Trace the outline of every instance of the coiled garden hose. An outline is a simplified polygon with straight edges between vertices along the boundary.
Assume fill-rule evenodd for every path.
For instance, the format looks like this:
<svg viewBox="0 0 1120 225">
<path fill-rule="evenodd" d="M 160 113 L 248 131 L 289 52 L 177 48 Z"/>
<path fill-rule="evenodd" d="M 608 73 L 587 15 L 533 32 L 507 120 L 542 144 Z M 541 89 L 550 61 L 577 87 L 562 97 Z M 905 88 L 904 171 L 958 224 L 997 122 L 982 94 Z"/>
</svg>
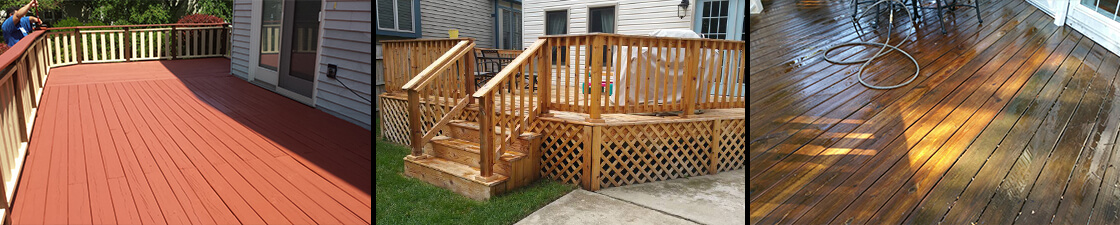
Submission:
<svg viewBox="0 0 1120 225">
<path fill-rule="evenodd" d="M 849 64 L 862 63 L 856 76 L 858 81 L 865 86 L 874 89 L 892 89 L 907 85 L 913 81 L 918 77 L 920 70 L 920 66 L 913 56 L 898 47 L 912 36 L 913 32 L 909 33 L 901 42 L 896 45 L 889 45 L 894 15 L 893 8 L 895 3 L 906 5 L 898 0 L 879 0 L 867 8 L 874 7 L 883 3 L 890 3 L 888 29 L 886 39 L 883 43 L 871 42 L 849 42 L 831 47 L 824 52 L 824 60 L 837 64 Z M 870 84 L 863 79 L 862 75 L 866 68 L 872 60 L 891 52 L 889 51 L 884 51 L 888 48 L 897 51 L 910 59 L 915 64 L 915 73 L 907 80 L 899 84 L 888 86 L 879 86 Z M 829 58 L 828 54 L 838 48 L 851 45 L 873 45 L 882 46 L 878 52 L 874 55 L 865 59 L 861 59 L 846 61 L 838 61 Z M 872 10 L 866 10 L 857 17 L 853 17 L 853 24 L 857 23 L 859 18 Z M 905 9 L 901 10 L 906 12 L 912 22 L 914 18 L 910 11 Z M 855 7 L 855 1 L 852 6 Z"/>
</svg>

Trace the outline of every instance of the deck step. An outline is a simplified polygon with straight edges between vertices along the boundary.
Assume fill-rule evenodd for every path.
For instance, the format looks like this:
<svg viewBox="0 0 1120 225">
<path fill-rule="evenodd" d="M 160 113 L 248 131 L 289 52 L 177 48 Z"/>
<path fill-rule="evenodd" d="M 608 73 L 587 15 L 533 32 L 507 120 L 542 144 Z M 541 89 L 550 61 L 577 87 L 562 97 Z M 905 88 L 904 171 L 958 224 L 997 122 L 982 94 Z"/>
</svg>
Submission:
<svg viewBox="0 0 1120 225">
<path fill-rule="evenodd" d="M 453 138 L 445 136 L 438 136 L 432 139 L 432 155 L 436 157 L 472 167 L 477 170 L 479 167 L 480 151 L 480 147 L 478 143 L 460 139 Z M 506 175 L 512 174 L 513 163 L 529 155 L 518 152 L 505 152 L 494 164 L 495 173 Z"/>
<path fill-rule="evenodd" d="M 432 139 L 432 152 L 433 156 L 466 165 L 477 169 L 479 166 L 480 147 L 478 143 L 476 143 L 460 139 L 443 136 L 438 136 Z"/>
<path fill-rule="evenodd" d="M 489 181 L 479 180 L 478 176 L 480 173 L 476 168 L 465 165 L 444 159 L 434 157 L 420 158 L 413 158 L 407 155 L 405 158 L 405 175 L 411 177 L 419 179 L 431 184 L 450 190 L 476 200 L 486 200 L 507 190 L 508 178 L 509 177 L 495 173 Z"/>
<path fill-rule="evenodd" d="M 470 140 L 476 142 L 479 140 L 479 125 L 474 122 L 459 120 L 454 120 L 449 123 L 448 129 L 450 132 L 446 133 L 451 137 L 464 140 Z M 514 152 L 528 153 L 528 149 L 526 148 L 526 144 L 537 138 L 541 137 L 541 134 L 526 131 L 521 133 L 518 138 L 513 138 L 511 145 L 507 149 Z M 510 131 L 501 132 L 495 127 L 494 131 L 502 136 Z"/>
</svg>

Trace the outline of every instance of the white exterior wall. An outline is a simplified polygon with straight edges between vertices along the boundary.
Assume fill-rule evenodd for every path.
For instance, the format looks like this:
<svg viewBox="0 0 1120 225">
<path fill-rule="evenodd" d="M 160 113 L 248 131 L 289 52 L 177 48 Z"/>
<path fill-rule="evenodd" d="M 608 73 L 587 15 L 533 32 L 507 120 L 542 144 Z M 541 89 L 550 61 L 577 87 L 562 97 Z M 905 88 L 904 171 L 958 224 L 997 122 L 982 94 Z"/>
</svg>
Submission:
<svg viewBox="0 0 1120 225">
<path fill-rule="evenodd" d="M 545 25 L 544 18 L 545 12 L 564 9 L 568 9 L 568 34 L 587 34 L 587 29 L 589 8 L 616 5 L 616 34 L 645 35 L 659 29 L 692 29 L 692 14 L 695 10 L 695 0 L 690 0 L 689 14 L 682 19 L 677 16 L 679 0 L 630 0 L 608 1 L 574 1 L 552 0 L 526 0 L 522 2 L 523 24 L 523 46 L 528 47 L 544 34 Z"/>
</svg>

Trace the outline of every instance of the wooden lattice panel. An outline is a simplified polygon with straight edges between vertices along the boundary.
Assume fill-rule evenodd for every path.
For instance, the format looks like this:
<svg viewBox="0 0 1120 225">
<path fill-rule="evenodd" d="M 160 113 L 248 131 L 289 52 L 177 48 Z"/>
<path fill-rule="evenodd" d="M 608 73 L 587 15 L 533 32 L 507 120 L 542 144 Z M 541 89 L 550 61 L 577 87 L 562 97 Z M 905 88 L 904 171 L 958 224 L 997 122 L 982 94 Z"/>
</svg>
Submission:
<svg viewBox="0 0 1120 225">
<path fill-rule="evenodd" d="M 708 152 L 711 148 L 712 121 L 690 122 L 602 127 L 602 137 L 599 180 L 601 188 L 619 186 L 707 174 L 707 165 L 709 161 Z"/>
<path fill-rule="evenodd" d="M 541 173 L 543 177 L 571 184 L 579 184 L 581 178 L 583 159 L 584 147 L 584 141 L 588 141 L 588 137 L 584 134 L 584 125 L 572 124 L 553 121 L 541 121 L 535 122 L 532 130 L 542 134 L 543 138 L 541 149 L 542 155 L 541 164 Z"/>
<path fill-rule="evenodd" d="M 747 146 L 746 137 L 746 121 L 742 119 L 738 120 L 726 120 L 722 121 L 722 127 L 720 149 L 718 149 L 718 172 L 740 169 L 744 168 L 746 161 L 745 150 Z"/>
<path fill-rule="evenodd" d="M 380 134 L 384 136 L 387 140 L 397 144 L 408 146 L 410 143 L 408 131 L 407 101 L 389 97 L 380 96 L 380 106 L 382 107 L 380 111 L 380 122 L 381 130 Z"/>
</svg>

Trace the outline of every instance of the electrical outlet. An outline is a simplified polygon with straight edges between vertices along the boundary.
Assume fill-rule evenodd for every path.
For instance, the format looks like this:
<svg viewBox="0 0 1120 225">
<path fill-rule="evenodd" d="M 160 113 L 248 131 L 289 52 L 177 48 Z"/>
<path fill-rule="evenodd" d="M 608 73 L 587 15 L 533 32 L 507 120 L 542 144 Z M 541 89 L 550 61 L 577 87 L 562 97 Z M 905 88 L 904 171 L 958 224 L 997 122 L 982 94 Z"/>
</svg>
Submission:
<svg viewBox="0 0 1120 225">
<path fill-rule="evenodd" d="M 337 75 L 337 65 L 333 64 L 328 64 L 327 76 L 328 78 L 337 79 L 336 77 Z"/>
</svg>

